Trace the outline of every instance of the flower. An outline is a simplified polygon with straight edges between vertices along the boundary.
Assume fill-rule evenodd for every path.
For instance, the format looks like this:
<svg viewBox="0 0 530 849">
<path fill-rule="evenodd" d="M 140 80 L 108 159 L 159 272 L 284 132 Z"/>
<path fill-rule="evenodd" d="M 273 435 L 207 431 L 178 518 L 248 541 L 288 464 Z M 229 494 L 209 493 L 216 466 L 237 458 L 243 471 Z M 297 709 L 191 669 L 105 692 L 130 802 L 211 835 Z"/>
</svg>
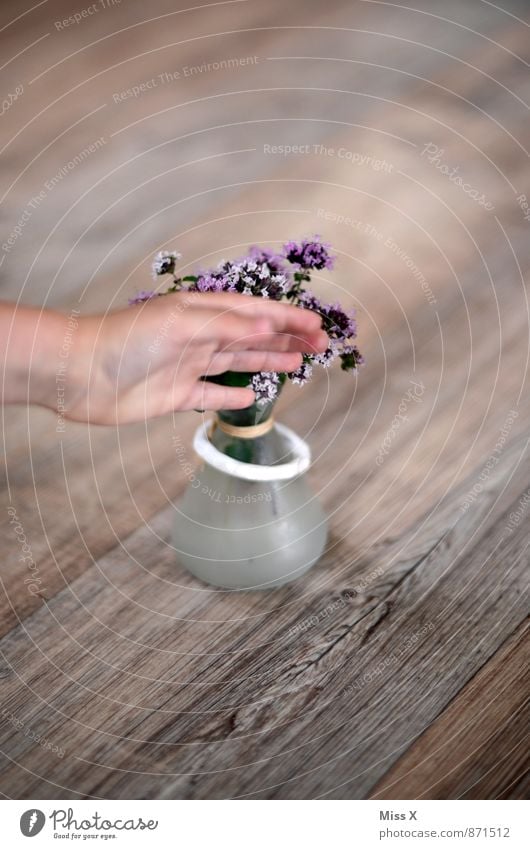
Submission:
<svg viewBox="0 0 530 849">
<path fill-rule="evenodd" d="M 199 276 L 199 277 L 193 287 L 199 292 L 217 292 L 224 291 L 223 281 L 214 275 L 206 273 L 206 274 Z"/>
<path fill-rule="evenodd" d="M 261 257 L 255 258 L 250 255 L 237 261 L 222 261 L 216 269 L 199 274 L 198 278 L 189 288 L 202 292 L 211 291 L 225 291 L 271 298 L 279 301 L 286 293 L 288 286 L 287 276 L 281 272 L 277 272 L 275 265 L 269 266 L 268 257 Z"/>
<path fill-rule="evenodd" d="M 275 400 L 279 392 L 280 379 L 278 373 L 274 372 L 261 372 L 253 374 L 249 387 L 255 392 L 255 400 L 259 407 L 267 403 Z"/>
<path fill-rule="evenodd" d="M 363 364 L 364 360 L 359 351 L 352 343 L 357 334 L 357 327 L 354 310 L 346 311 L 338 303 L 330 304 L 323 304 L 318 297 L 308 290 L 304 290 L 298 299 L 298 305 L 318 313 L 322 319 L 322 326 L 328 335 L 330 342 L 325 352 L 312 356 L 312 362 L 327 368 L 339 357 L 341 361 L 341 368 L 346 371 L 352 371 L 359 365 Z"/>
<path fill-rule="evenodd" d="M 341 369 L 345 371 L 354 371 L 359 365 L 363 365 L 365 361 L 363 357 L 356 346 L 344 346 L 340 355 L 341 363 Z"/>
<path fill-rule="evenodd" d="M 348 313 L 343 310 L 340 304 L 331 304 L 321 307 L 321 315 L 323 316 L 325 328 L 329 335 L 337 339 L 344 339 L 356 336 L 357 329 L 355 318 L 355 312 L 352 310 Z"/>
<path fill-rule="evenodd" d="M 320 235 L 315 235 L 313 240 L 304 239 L 299 243 L 294 241 L 290 241 L 284 245 L 284 250 L 285 258 L 292 264 L 298 265 L 301 269 L 308 270 L 314 269 L 319 270 L 326 268 L 329 269 L 333 268 L 335 257 L 329 254 L 330 244 L 322 242 Z"/>
<path fill-rule="evenodd" d="M 304 290 L 299 294 L 297 305 L 321 314 L 324 307 L 320 299 L 308 290 Z"/>
<path fill-rule="evenodd" d="M 339 355 L 339 352 L 336 345 L 331 342 L 327 349 L 322 353 L 314 355 L 313 360 L 316 364 L 320 365 L 325 368 L 328 368 L 332 363 Z"/>
<path fill-rule="evenodd" d="M 165 292 L 143 291 L 129 300 L 129 304 L 141 304 L 159 295 L 183 291 L 204 293 L 213 292 L 232 292 L 275 300 L 285 300 L 292 305 L 315 312 L 320 316 L 322 327 L 329 337 L 328 348 L 322 353 L 305 355 L 299 368 L 289 373 L 263 372 L 251 374 L 249 386 L 254 392 L 257 405 L 261 406 L 275 400 L 284 381 L 289 378 L 293 384 L 303 386 L 311 379 L 314 365 L 326 368 L 339 359 L 343 370 L 350 373 L 365 362 L 355 343 L 357 328 L 354 310 L 346 310 L 338 303 L 327 304 L 305 286 L 312 270 L 332 269 L 335 258 L 330 251 L 330 245 L 316 235 L 312 239 L 304 238 L 301 242 L 289 241 L 283 247 L 282 253 L 257 246 L 250 247 L 246 255 L 236 260 L 223 260 L 214 268 L 181 278 L 176 276 L 176 264 L 182 255 L 175 251 L 160 251 L 153 261 L 154 277 L 171 273 L 174 279 Z M 217 377 L 217 381 L 226 385 L 242 386 L 241 375 L 227 372 Z"/>
<path fill-rule="evenodd" d="M 158 293 L 152 290 L 141 290 L 135 297 L 129 298 L 128 302 L 130 306 L 131 305 L 137 305 L 148 301 L 158 296 L 162 293 Z"/>
<path fill-rule="evenodd" d="M 286 270 L 283 256 L 269 249 L 261 248 L 258 246 L 252 246 L 249 250 L 249 258 L 261 263 L 266 263 L 268 267 L 273 274 L 285 274 Z"/>
<path fill-rule="evenodd" d="M 312 376 L 313 368 L 310 362 L 306 362 L 304 361 L 298 369 L 288 374 L 289 379 L 291 380 L 293 384 L 303 386 L 309 381 Z"/>
<path fill-rule="evenodd" d="M 152 267 L 153 276 L 155 279 L 159 276 L 166 274 L 174 274 L 175 270 L 176 262 L 182 258 L 182 255 L 176 251 L 160 251 L 156 256 L 153 262 Z"/>
</svg>

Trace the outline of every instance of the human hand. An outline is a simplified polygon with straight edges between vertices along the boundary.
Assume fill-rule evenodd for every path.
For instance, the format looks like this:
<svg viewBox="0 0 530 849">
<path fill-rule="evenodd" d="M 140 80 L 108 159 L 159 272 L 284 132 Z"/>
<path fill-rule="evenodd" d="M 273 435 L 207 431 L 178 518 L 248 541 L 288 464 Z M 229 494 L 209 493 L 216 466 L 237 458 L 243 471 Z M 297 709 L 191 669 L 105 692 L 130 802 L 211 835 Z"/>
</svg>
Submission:
<svg viewBox="0 0 530 849">
<path fill-rule="evenodd" d="M 138 421 L 170 412 L 194 409 L 211 410 L 244 408 L 254 402 L 252 389 L 218 385 L 200 379 L 231 371 L 247 372 L 266 371 L 291 372 L 300 366 L 302 352 L 312 353 L 325 351 L 328 340 L 317 314 L 279 302 L 226 293 L 194 293 L 182 292 L 151 300 L 138 306 L 106 314 L 79 318 L 72 340 L 64 383 L 64 418 L 100 424 L 123 423 Z M 44 361 L 56 367 L 67 316 L 41 312 L 34 362 L 40 378 L 29 382 L 33 387 L 26 399 L 54 408 L 53 374 L 42 373 Z M 62 321 L 63 333 L 58 329 Z"/>
</svg>

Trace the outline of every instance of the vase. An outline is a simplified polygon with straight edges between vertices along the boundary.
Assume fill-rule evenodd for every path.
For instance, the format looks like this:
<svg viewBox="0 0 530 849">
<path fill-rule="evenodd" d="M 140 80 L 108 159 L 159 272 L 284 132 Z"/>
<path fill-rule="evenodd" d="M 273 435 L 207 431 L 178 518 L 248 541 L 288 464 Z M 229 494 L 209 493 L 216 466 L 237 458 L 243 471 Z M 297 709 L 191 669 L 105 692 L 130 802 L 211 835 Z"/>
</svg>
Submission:
<svg viewBox="0 0 530 849">
<path fill-rule="evenodd" d="M 273 416 L 274 402 L 262 406 L 255 404 L 243 410 L 220 411 L 211 422 L 204 422 L 195 433 L 194 448 L 201 461 L 176 509 L 172 541 L 180 562 L 196 577 L 209 584 L 228 589 L 268 589 L 294 580 L 309 570 L 321 556 L 327 541 L 327 519 L 318 500 L 309 489 L 305 474 L 310 464 L 310 447 L 289 428 L 275 422 Z"/>
</svg>

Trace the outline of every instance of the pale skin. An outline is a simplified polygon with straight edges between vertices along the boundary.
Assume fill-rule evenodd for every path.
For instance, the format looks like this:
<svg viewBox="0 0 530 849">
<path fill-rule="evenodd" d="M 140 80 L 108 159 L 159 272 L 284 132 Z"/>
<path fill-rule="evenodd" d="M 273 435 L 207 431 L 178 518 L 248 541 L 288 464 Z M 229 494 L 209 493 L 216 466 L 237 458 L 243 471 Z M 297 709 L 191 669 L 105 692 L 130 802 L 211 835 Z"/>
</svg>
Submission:
<svg viewBox="0 0 530 849">
<path fill-rule="evenodd" d="M 79 316 L 72 322 L 67 314 L 0 302 L 0 362 L 4 364 L 0 395 L 3 404 L 34 404 L 57 410 L 59 384 L 64 418 L 104 425 L 141 421 L 173 411 L 239 409 L 249 406 L 255 399 L 252 389 L 220 386 L 200 379 L 230 371 L 250 372 L 261 371 L 292 372 L 302 363 L 302 353 L 323 352 L 327 346 L 327 336 L 320 328 L 320 317 L 306 310 L 266 299 L 226 293 L 190 294 L 183 292 L 154 299 L 146 303 L 102 315 Z"/>
</svg>

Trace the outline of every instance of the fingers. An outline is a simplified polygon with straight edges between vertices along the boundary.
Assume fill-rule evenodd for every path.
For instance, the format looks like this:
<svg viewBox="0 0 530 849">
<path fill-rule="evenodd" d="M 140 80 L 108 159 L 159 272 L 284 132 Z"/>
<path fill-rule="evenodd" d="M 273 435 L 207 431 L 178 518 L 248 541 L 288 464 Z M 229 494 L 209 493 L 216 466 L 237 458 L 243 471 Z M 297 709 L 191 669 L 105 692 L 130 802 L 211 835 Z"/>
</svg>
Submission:
<svg viewBox="0 0 530 849">
<path fill-rule="evenodd" d="M 313 331 L 321 328 L 321 318 L 315 312 L 278 301 L 234 293 L 203 293 L 196 296 L 193 301 L 193 306 L 199 308 L 217 309 L 226 312 L 233 312 L 250 317 L 270 319 L 273 323 L 275 330 L 287 332 L 307 329 Z"/>
<path fill-rule="evenodd" d="M 302 356 L 299 352 L 287 353 L 264 351 L 242 351 L 230 353 L 221 353 L 214 355 L 207 369 L 206 376 L 210 376 L 220 374 L 226 371 L 247 372 L 272 371 L 279 372 L 292 372 L 299 368 L 302 362 Z"/>
<path fill-rule="evenodd" d="M 265 334 L 269 334 L 272 328 L 268 320 L 258 319 L 251 316 L 247 317 L 233 312 L 221 312 L 215 309 L 196 309 L 187 317 L 186 328 L 186 334 L 192 343 L 198 344 L 207 343 L 214 343 L 216 348 L 222 348 L 237 341 L 244 347 L 250 348 L 252 338 Z"/>
<path fill-rule="evenodd" d="M 202 293 L 194 296 L 188 316 L 199 323 L 202 317 L 209 326 L 210 334 L 219 332 L 220 336 L 225 342 L 241 340 L 244 335 L 263 334 L 258 345 L 252 346 L 246 344 L 242 347 L 264 350 L 319 352 L 326 349 L 328 342 L 326 334 L 321 330 L 321 318 L 314 312 L 276 301 L 230 293 Z M 219 326 L 216 321 L 214 327 L 209 323 L 216 315 L 224 319 Z M 275 334 L 283 334 L 284 339 L 272 341 Z M 270 341 L 266 336 L 267 331 L 271 334 Z M 245 324 L 237 322 L 249 322 Z"/>
<path fill-rule="evenodd" d="M 311 333 L 306 330 L 290 331 L 278 331 L 271 318 L 248 316 L 233 310 L 220 312 L 215 310 L 198 309 L 189 314 L 184 331 L 192 344 L 212 344 L 216 350 L 224 352 L 250 350 L 258 351 L 315 353 L 326 349 L 328 342 L 326 334 L 320 330 Z M 182 336 L 182 327 L 179 332 Z"/>
<path fill-rule="evenodd" d="M 196 386 L 190 396 L 189 403 L 189 409 L 210 410 L 233 409 L 243 409 L 254 403 L 255 399 L 255 394 L 251 389 L 235 387 L 224 386 L 206 382 L 200 382 Z"/>
<path fill-rule="evenodd" d="M 292 335 L 285 333 L 262 333 L 254 335 L 252 340 L 252 344 L 241 344 L 242 340 L 237 340 L 235 343 L 227 345 L 227 350 L 234 350 L 253 349 L 261 351 L 290 352 L 298 352 L 310 354 L 320 353 L 326 350 L 329 343 L 327 335 L 322 331 L 318 330 L 316 334 L 310 334 L 306 332 L 301 332 L 296 335 Z"/>
</svg>

